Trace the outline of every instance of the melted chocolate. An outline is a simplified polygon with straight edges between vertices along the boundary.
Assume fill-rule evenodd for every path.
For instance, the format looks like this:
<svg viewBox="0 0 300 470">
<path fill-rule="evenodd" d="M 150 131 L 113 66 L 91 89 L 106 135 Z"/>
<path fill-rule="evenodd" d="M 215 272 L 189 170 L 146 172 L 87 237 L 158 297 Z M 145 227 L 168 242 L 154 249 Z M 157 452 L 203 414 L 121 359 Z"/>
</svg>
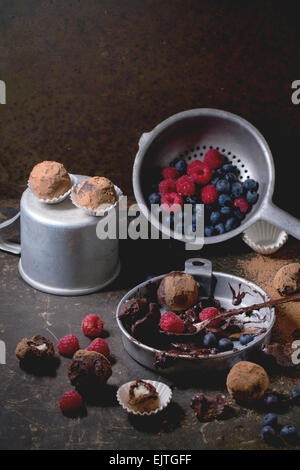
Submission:
<svg viewBox="0 0 300 470">
<path fill-rule="evenodd" d="M 252 295 L 251 293 L 247 292 L 241 292 L 241 283 L 239 283 L 238 288 L 238 292 L 236 292 L 230 283 L 228 283 L 231 291 L 232 293 L 232 303 L 235 307 L 236 306 L 240 305 L 244 297 L 248 294 L 248 295 Z"/>
</svg>

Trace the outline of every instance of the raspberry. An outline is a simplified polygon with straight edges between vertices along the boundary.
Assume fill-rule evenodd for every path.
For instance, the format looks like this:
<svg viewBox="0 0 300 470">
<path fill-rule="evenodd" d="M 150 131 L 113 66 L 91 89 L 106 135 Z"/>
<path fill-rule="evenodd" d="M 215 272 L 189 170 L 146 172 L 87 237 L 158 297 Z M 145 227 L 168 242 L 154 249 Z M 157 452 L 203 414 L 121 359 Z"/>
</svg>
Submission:
<svg viewBox="0 0 300 470">
<path fill-rule="evenodd" d="M 107 357 L 111 356 L 110 355 L 110 351 L 109 347 L 107 343 L 104 339 L 100 338 L 95 338 L 88 347 L 87 350 L 90 351 L 94 351 L 102 354 Z"/>
<path fill-rule="evenodd" d="M 176 186 L 175 181 L 174 181 L 171 179 L 165 179 L 167 180 L 162 180 L 159 185 L 159 194 L 162 195 L 169 193 L 175 192 L 176 190 Z"/>
<path fill-rule="evenodd" d="M 193 179 L 186 175 L 183 175 L 177 180 L 176 185 L 177 192 L 182 196 L 192 196 L 195 192 L 195 185 Z"/>
<path fill-rule="evenodd" d="M 164 179 L 170 179 L 174 180 L 178 178 L 180 176 L 179 172 L 176 168 L 172 167 L 168 166 L 170 167 L 165 167 L 162 171 L 162 175 Z"/>
<path fill-rule="evenodd" d="M 212 172 L 210 168 L 205 164 L 198 160 L 192 163 L 195 163 L 193 167 L 190 167 L 191 163 L 188 168 L 188 173 L 193 179 L 196 183 L 201 184 L 206 184 L 211 180 L 212 176 Z"/>
<path fill-rule="evenodd" d="M 187 174 L 190 175 L 196 170 L 194 169 L 197 169 L 200 164 L 200 167 L 203 163 L 199 160 L 195 160 L 191 162 L 187 167 Z"/>
<path fill-rule="evenodd" d="M 90 314 L 85 317 L 82 322 L 81 326 L 83 333 L 87 336 L 92 337 L 96 337 L 100 335 L 102 333 L 103 329 L 103 323 L 101 319 L 96 315 L 94 314 Z"/>
<path fill-rule="evenodd" d="M 216 201 L 218 197 L 218 193 L 216 187 L 213 185 L 207 185 L 203 187 L 201 191 L 201 198 L 203 203 L 206 204 L 212 204 Z"/>
<path fill-rule="evenodd" d="M 204 156 L 204 163 L 209 167 L 212 169 L 216 169 L 222 166 L 223 163 L 225 159 L 224 157 L 218 150 L 214 149 L 209 149 Z"/>
<path fill-rule="evenodd" d="M 239 208 L 242 213 L 246 213 L 248 211 L 249 205 L 247 201 L 244 197 L 238 197 L 240 198 L 236 198 L 233 203 L 234 207 Z"/>
<path fill-rule="evenodd" d="M 63 412 L 67 413 L 72 411 L 77 410 L 82 407 L 82 400 L 83 402 L 81 395 L 75 391 L 70 391 L 64 393 L 59 404 L 60 407 Z"/>
<path fill-rule="evenodd" d="M 170 193 L 168 193 L 162 196 L 161 202 L 161 206 L 164 211 L 167 212 L 176 212 L 181 209 L 183 202 L 183 201 L 180 195 L 174 192 Z"/>
<path fill-rule="evenodd" d="M 58 343 L 57 348 L 58 352 L 62 355 L 68 356 L 72 356 L 79 348 L 79 342 L 76 336 L 75 336 L 71 334 L 63 337 Z"/>
<path fill-rule="evenodd" d="M 209 307 L 205 308 L 200 312 L 199 317 L 200 321 L 203 321 L 208 319 L 213 318 L 219 314 L 220 313 L 218 309 L 214 307 Z M 210 327 L 217 326 L 220 321 L 221 320 L 217 320 L 209 323 L 209 325 Z"/>
<path fill-rule="evenodd" d="M 160 320 L 160 328 L 165 331 L 173 333 L 181 333 L 183 332 L 185 327 L 183 321 L 173 312 L 169 311 L 162 315 L 161 319 Z"/>
</svg>

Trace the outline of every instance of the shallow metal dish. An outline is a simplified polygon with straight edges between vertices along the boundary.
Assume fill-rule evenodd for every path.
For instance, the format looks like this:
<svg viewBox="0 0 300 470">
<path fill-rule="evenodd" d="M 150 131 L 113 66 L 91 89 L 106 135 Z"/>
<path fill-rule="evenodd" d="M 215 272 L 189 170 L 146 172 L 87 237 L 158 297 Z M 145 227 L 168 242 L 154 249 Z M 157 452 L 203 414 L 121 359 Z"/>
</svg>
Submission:
<svg viewBox="0 0 300 470">
<path fill-rule="evenodd" d="M 170 360 L 170 367 L 163 369 L 157 369 L 154 365 L 156 355 L 159 351 L 138 341 L 127 332 L 119 318 L 119 314 L 120 306 L 127 300 L 140 297 L 148 297 L 153 295 L 153 287 L 158 286 L 161 280 L 166 275 L 161 275 L 140 284 L 128 292 L 121 300 L 117 308 L 116 315 L 117 322 L 122 334 L 122 339 L 125 349 L 131 357 L 144 366 L 164 375 L 171 375 L 189 371 L 194 372 L 224 371 L 240 360 L 248 360 L 254 352 L 260 349 L 262 344 L 267 344 L 270 342 L 271 332 L 275 319 L 275 312 L 274 308 L 265 308 L 260 310 L 266 317 L 266 331 L 257 337 L 250 343 L 246 346 L 239 346 L 235 343 L 240 349 L 235 352 L 228 351 L 217 354 L 198 357 L 189 357 L 179 354 L 178 358 Z M 220 272 L 212 272 L 210 261 L 198 258 L 194 258 L 186 261 L 185 266 L 185 271 L 195 277 L 206 296 L 210 294 L 209 290 L 210 286 L 209 280 L 212 274 L 213 284 L 213 294 L 221 303 L 222 307 L 227 309 L 232 308 L 232 293 L 230 289 L 229 284 L 237 291 L 240 283 L 240 292 L 247 291 L 250 295 L 246 295 L 239 306 L 245 306 L 264 301 L 269 299 L 267 293 L 254 283 L 237 276 Z"/>
</svg>

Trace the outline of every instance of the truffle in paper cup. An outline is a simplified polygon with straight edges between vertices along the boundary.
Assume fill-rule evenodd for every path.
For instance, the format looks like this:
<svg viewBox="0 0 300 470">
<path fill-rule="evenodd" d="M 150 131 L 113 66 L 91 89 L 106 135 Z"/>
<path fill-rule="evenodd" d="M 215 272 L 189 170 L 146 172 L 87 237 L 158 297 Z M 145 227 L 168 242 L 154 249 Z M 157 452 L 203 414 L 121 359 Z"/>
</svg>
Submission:
<svg viewBox="0 0 300 470">
<path fill-rule="evenodd" d="M 255 251 L 262 254 L 267 255 L 274 253 L 280 249 L 286 242 L 288 238 L 288 234 L 283 230 L 268 223 L 264 221 L 258 221 L 249 228 L 244 232 L 242 237 L 245 243 L 249 246 Z"/>
<path fill-rule="evenodd" d="M 71 182 L 71 188 L 65 193 L 57 198 L 47 199 L 42 199 L 37 197 L 32 188 L 29 181 L 28 182 L 28 187 L 31 192 L 35 197 L 37 199 L 41 202 L 47 204 L 57 204 L 61 202 L 67 198 L 70 194 L 72 190 L 73 187 L 77 184 L 77 180 L 75 176 L 71 174 L 69 174 Z"/>
<path fill-rule="evenodd" d="M 70 193 L 70 197 L 73 204 L 78 208 L 83 210 L 88 214 L 94 217 L 99 217 L 104 215 L 111 209 L 116 207 L 120 199 L 123 194 L 120 188 L 118 188 L 115 184 L 114 186 L 117 196 L 117 200 L 114 204 L 110 205 L 111 204 L 105 204 L 101 205 L 101 207 L 96 210 L 79 205 L 76 198 L 76 192 L 81 183 L 73 186 L 71 191 Z"/>
<path fill-rule="evenodd" d="M 122 407 L 125 410 L 129 413 L 140 416 L 147 416 L 154 415 L 160 412 L 169 405 L 172 398 L 172 392 L 170 388 L 165 383 L 144 379 L 142 380 L 151 384 L 155 387 L 158 394 L 159 400 L 159 405 L 156 409 L 149 412 L 143 412 L 137 411 L 132 409 L 128 403 L 129 399 L 129 392 L 130 386 L 134 381 L 129 382 L 124 384 L 118 389 L 117 394 L 117 399 L 119 403 Z"/>
</svg>

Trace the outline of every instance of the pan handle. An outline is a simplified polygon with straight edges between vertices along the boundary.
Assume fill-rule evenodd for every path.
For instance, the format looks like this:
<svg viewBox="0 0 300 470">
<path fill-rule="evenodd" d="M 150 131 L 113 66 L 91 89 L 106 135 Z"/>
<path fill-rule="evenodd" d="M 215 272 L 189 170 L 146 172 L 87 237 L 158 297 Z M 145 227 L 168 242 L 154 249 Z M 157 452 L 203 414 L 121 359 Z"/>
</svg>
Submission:
<svg viewBox="0 0 300 470">
<path fill-rule="evenodd" d="M 1 250 L 15 254 L 20 254 L 21 252 L 21 245 L 19 244 L 6 241 L 2 238 L 0 233 L 0 250 Z M 20 212 L 18 212 L 14 217 L 0 224 L 0 230 L 12 224 L 19 218 L 20 214 Z"/>
<path fill-rule="evenodd" d="M 261 214 L 260 213 L 260 218 L 284 230 L 289 234 L 293 236 L 300 241 L 300 220 L 274 205 L 273 202 L 269 202 L 264 208 Z"/>
</svg>

